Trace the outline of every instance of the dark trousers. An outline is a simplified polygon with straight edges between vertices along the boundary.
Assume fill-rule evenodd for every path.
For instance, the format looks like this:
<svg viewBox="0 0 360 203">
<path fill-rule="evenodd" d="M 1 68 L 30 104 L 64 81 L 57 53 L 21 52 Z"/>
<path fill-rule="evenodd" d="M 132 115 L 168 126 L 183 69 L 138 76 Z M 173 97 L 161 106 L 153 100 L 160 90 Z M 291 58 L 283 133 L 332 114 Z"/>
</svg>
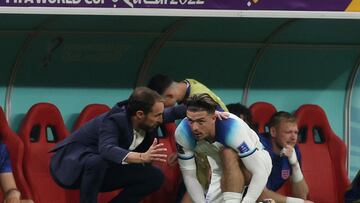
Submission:
<svg viewBox="0 0 360 203">
<path fill-rule="evenodd" d="M 116 197 L 112 199 L 110 203 L 139 203 L 144 197 L 160 188 L 164 180 L 164 176 L 161 170 L 148 164 L 145 165 L 141 164 L 128 164 L 124 165 L 116 164 L 112 164 L 102 159 L 99 155 L 94 154 L 87 157 L 84 166 L 83 172 L 80 180 L 76 183 L 75 187 L 80 187 L 80 203 L 97 203 L 97 196 L 99 192 L 107 192 L 122 188 L 123 189 Z"/>
</svg>

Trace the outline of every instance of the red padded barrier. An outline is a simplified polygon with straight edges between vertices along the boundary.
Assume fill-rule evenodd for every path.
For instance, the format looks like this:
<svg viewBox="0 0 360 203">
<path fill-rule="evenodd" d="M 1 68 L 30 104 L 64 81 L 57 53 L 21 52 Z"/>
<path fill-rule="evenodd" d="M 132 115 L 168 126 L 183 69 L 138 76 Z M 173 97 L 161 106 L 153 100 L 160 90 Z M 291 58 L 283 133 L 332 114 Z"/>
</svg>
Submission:
<svg viewBox="0 0 360 203">
<path fill-rule="evenodd" d="M 277 111 L 275 107 L 271 104 L 266 102 L 256 102 L 249 107 L 250 112 L 251 112 L 253 123 L 257 128 L 259 133 L 264 133 L 266 124 L 268 123 L 272 115 Z"/>
<path fill-rule="evenodd" d="M 2 142 L 6 145 L 9 152 L 13 170 L 13 172 L 17 186 L 21 192 L 23 198 L 26 199 L 32 199 L 31 191 L 29 186 L 24 176 L 22 167 L 23 165 L 24 147 L 23 143 L 19 137 L 12 131 L 7 122 L 2 108 L 0 107 L 0 138 Z M 4 201 L 3 200 L 3 196 L 0 197 L 0 202 Z M 2 195 L 1 191 L 0 194 Z"/>
<path fill-rule="evenodd" d="M 345 190 L 350 184 L 345 167 L 346 159 L 346 147 L 344 143 L 333 131 L 330 126 L 326 115 L 324 111 L 320 106 L 314 105 L 304 105 L 299 107 L 295 114 L 298 119 L 298 123 L 299 129 L 306 128 L 306 139 L 303 143 L 299 143 L 299 146 L 302 153 L 302 170 L 309 187 L 309 199 L 317 203 L 337 203 L 344 202 L 344 194 Z M 315 141 L 314 128 L 319 130 L 324 139 L 321 143 Z"/>
<path fill-rule="evenodd" d="M 25 177 L 29 184 L 36 203 L 62 203 L 66 202 L 66 192 L 54 182 L 50 174 L 49 169 L 50 158 L 51 154 L 49 153 L 50 149 L 54 147 L 57 142 L 65 138 L 69 134 L 66 128 L 59 110 L 55 105 L 48 103 L 39 103 L 32 106 L 24 118 L 20 129 L 19 134 L 24 144 L 24 163 L 23 168 Z M 56 135 L 54 141 L 49 141 L 47 138 L 47 131 L 49 130 L 49 126 L 52 126 Z M 34 132 L 31 134 L 38 135 L 38 139 L 36 141 L 36 136 L 32 138 L 30 135 L 34 126 L 39 126 L 39 133 Z"/>
<path fill-rule="evenodd" d="M 80 127 L 84 124 L 97 116 L 110 110 L 110 109 L 107 105 L 103 104 L 89 104 L 84 108 L 77 119 L 73 128 L 73 131 L 77 130 Z"/>
<path fill-rule="evenodd" d="M 165 176 L 165 180 L 162 186 L 158 191 L 153 193 L 146 198 L 142 203 L 168 203 L 175 202 L 176 200 L 178 190 L 181 176 L 180 171 L 178 164 L 171 166 L 167 163 L 161 162 L 154 162 L 153 164 L 161 169 Z M 164 143 L 164 145 L 167 149 L 166 153 L 168 156 L 177 152 L 176 149 L 175 139 L 174 135 L 176 127 L 175 123 L 165 124 L 166 132 L 164 138 L 160 138 L 159 141 L 160 143 Z"/>
</svg>

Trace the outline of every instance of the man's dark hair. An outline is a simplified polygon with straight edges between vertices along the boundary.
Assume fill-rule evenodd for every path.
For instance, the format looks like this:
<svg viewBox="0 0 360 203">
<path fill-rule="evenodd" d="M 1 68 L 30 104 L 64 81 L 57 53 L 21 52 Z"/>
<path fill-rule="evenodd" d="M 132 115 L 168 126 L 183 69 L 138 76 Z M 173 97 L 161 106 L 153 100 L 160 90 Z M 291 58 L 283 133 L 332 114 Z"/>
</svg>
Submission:
<svg viewBox="0 0 360 203">
<path fill-rule="evenodd" d="M 217 104 L 211 97 L 210 95 L 206 93 L 201 93 L 203 94 L 196 94 L 187 99 L 186 104 L 188 112 L 189 111 L 195 112 L 202 111 L 206 111 L 211 114 L 215 112 Z"/>
<path fill-rule="evenodd" d="M 157 74 L 150 78 L 150 79 L 148 83 L 147 87 L 155 91 L 161 95 L 165 92 L 165 91 L 174 81 L 169 77 L 165 75 L 159 74 Z"/>
<path fill-rule="evenodd" d="M 135 115 L 137 111 L 143 111 L 145 115 L 146 113 L 147 115 L 151 111 L 154 104 L 159 101 L 162 101 L 162 97 L 156 92 L 146 87 L 137 87 L 130 96 L 126 107 L 127 111 L 131 117 Z"/>
<path fill-rule="evenodd" d="M 279 112 L 274 113 L 271 118 L 268 125 L 270 126 L 268 127 L 275 127 L 275 128 L 279 126 L 281 122 L 286 121 L 284 122 L 296 123 L 297 120 L 296 117 L 288 112 L 283 111 L 279 111 Z"/>
<path fill-rule="evenodd" d="M 226 105 L 226 106 L 230 113 L 234 114 L 239 117 L 242 115 L 244 121 L 248 124 L 252 123 L 252 116 L 250 110 L 245 106 L 239 103 L 233 103 Z"/>
<path fill-rule="evenodd" d="M 230 113 L 232 113 L 237 116 L 241 118 L 241 114 L 242 115 L 244 122 L 248 124 L 248 126 L 256 132 L 258 131 L 254 124 L 252 119 L 252 115 L 250 111 L 246 106 L 239 103 L 231 103 L 233 104 L 229 104 L 226 106 Z"/>
</svg>

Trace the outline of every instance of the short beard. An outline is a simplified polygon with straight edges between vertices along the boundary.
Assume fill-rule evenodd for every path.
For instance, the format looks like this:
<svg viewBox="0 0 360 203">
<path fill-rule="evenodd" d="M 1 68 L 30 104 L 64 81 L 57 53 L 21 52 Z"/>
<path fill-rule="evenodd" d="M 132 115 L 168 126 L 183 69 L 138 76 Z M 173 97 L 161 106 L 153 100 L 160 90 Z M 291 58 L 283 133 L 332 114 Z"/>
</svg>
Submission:
<svg viewBox="0 0 360 203">
<path fill-rule="evenodd" d="M 153 127 L 151 127 L 143 123 L 140 123 L 139 126 L 139 128 L 145 131 L 150 132 L 154 130 L 154 128 L 155 130 L 157 126 Z"/>
</svg>

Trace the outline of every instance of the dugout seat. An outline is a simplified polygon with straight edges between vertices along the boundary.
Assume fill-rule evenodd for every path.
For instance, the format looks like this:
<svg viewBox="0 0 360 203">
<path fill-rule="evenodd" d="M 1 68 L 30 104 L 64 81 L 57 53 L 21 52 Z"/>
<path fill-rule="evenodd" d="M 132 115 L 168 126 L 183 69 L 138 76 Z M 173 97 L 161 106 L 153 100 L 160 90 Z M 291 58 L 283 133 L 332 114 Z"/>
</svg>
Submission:
<svg viewBox="0 0 360 203">
<path fill-rule="evenodd" d="M 24 160 L 23 169 L 25 177 L 31 189 L 35 203 L 62 203 L 66 202 L 66 191 L 57 185 L 53 180 L 50 174 L 49 167 L 51 154 L 49 153 L 50 149 L 54 147 L 57 142 L 65 138 L 68 134 L 67 130 L 60 112 L 55 105 L 48 103 L 39 103 L 34 105 L 30 108 L 22 122 L 19 132 L 19 134 L 24 144 Z"/>
<path fill-rule="evenodd" d="M 346 160 L 346 147 L 344 143 L 333 131 L 330 126 L 326 115 L 324 111 L 320 106 L 307 104 L 298 108 L 294 115 L 298 118 L 299 136 L 299 145 L 302 155 L 302 171 L 309 187 L 309 199 L 317 203 L 335 203 L 344 202 L 344 193 L 346 189 L 350 184 L 345 166 Z"/>
<path fill-rule="evenodd" d="M 89 104 L 84 108 L 78 117 L 74 125 L 73 130 L 74 131 L 76 130 L 84 124 L 97 116 L 110 110 L 110 109 L 107 105 L 103 104 Z"/>
<path fill-rule="evenodd" d="M 0 138 L 1 142 L 5 144 L 8 150 L 10 156 L 13 172 L 17 187 L 21 192 L 23 198 L 26 199 L 32 199 L 31 191 L 29 186 L 24 176 L 22 166 L 23 166 L 24 146 L 22 141 L 16 134 L 9 126 L 2 108 L 0 106 Z M 0 194 L 0 202 L 3 202 L 3 195 L 1 191 Z"/>
<path fill-rule="evenodd" d="M 271 104 L 266 102 L 257 102 L 253 104 L 249 107 L 252 117 L 252 121 L 255 127 L 258 131 L 259 134 L 267 132 L 266 129 L 267 128 L 266 126 L 270 119 L 273 114 L 277 112 L 276 108 Z"/>
</svg>

